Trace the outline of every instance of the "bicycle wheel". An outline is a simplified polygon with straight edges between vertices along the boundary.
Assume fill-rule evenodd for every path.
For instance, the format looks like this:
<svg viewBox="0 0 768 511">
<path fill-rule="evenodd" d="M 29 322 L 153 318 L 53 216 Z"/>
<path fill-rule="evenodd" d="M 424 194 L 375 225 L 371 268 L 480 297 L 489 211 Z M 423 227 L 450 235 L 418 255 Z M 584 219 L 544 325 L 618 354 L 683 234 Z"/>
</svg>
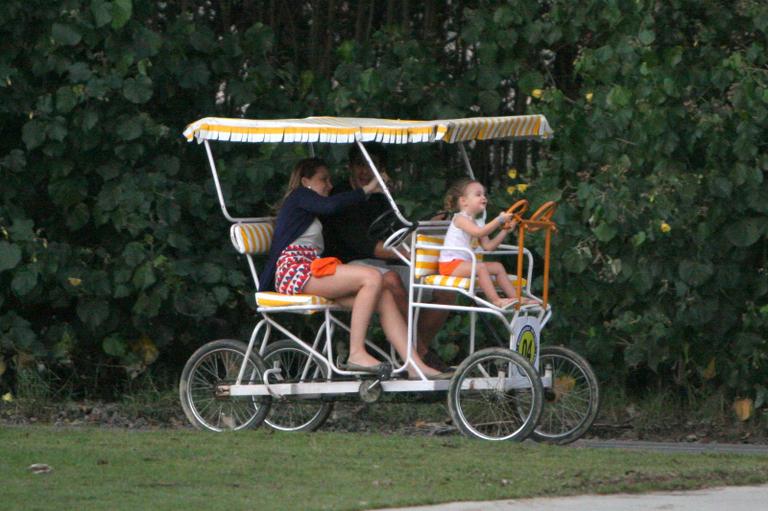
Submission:
<svg viewBox="0 0 768 511">
<path fill-rule="evenodd" d="M 179 389 L 181 404 L 187 418 L 196 428 L 213 431 L 238 430 L 257 426 L 263 421 L 269 410 L 270 400 L 269 396 L 216 397 L 216 387 L 221 384 L 235 384 L 247 347 L 244 343 L 234 340 L 218 340 L 207 343 L 196 351 L 186 363 L 180 379 Z M 262 360 L 256 353 L 252 353 L 247 364 L 242 383 L 261 383 L 265 368 Z"/>
<path fill-rule="evenodd" d="M 551 369 L 552 377 L 552 388 L 545 389 L 543 410 L 540 420 L 532 434 L 533 440 L 558 444 L 566 444 L 577 440 L 590 428 L 598 413 L 599 405 L 599 387 L 597 379 L 589 363 L 579 355 L 571 350 L 560 346 L 542 347 L 539 365 L 542 375 L 546 370 Z"/>
<path fill-rule="evenodd" d="M 523 356 L 507 348 L 488 348 L 473 353 L 460 364 L 450 383 L 448 394 L 448 407 L 451 418 L 463 434 L 487 440 L 504 440 L 521 441 L 531 433 L 537 422 L 541 412 L 543 391 L 540 379 L 535 370 Z"/>
<path fill-rule="evenodd" d="M 326 365 L 313 356 L 304 348 L 292 340 L 282 340 L 268 345 L 264 353 L 263 358 L 265 365 L 268 369 L 279 368 L 280 372 L 269 376 L 269 383 L 293 383 L 329 380 L 329 371 Z M 322 425 L 331 413 L 333 406 L 333 402 L 323 400 L 319 397 L 286 396 L 284 400 L 273 399 L 269 413 L 265 419 L 265 424 L 274 429 L 284 431 L 314 431 Z"/>
</svg>

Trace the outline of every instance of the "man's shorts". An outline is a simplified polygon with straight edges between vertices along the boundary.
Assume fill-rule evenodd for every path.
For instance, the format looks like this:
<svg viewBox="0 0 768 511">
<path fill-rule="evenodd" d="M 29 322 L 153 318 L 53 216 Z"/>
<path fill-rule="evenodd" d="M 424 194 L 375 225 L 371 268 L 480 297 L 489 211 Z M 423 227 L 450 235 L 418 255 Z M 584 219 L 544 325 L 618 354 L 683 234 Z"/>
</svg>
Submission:
<svg viewBox="0 0 768 511">
<path fill-rule="evenodd" d="M 410 269 L 407 265 L 397 264 L 390 264 L 384 260 L 372 258 L 368 258 L 351 261 L 347 264 L 354 264 L 372 267 L 384 274 L 390 271 L 394 271 L 398 274 L 407 294 L 410 275 Z M 429 289 L 423 289 L 422 301 L 432 301 L 432 291 Z M 416 299 L 418 290 L 414 290 L 414 299 Z"/>
</svg>

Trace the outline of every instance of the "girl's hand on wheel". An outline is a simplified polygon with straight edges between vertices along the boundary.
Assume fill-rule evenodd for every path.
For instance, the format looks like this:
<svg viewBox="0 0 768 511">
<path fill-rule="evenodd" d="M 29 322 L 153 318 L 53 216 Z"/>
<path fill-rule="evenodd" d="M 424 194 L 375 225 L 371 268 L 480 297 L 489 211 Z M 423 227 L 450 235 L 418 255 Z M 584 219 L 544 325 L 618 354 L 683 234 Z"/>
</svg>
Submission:
<svg viewBox="0 0 768 511">
<path fill-rule="evenodd" d="M 521 199 L 512 205 L 506 212 L 511 215 L 514 220 L 510 219 L 503 225 L 503 230 L 512 230 L 521 219 L 521 215 L 527 211 L 529 204 L 527 200 Z"/>
<path fill-rule="evenodd" d="M 510 221 L 511 220 L 513 215 L 507 212 L 502 212 L 498 215 L 497 219 L 501 225 L 506 227 L 506 226 Z"/>
<path fill-rule="evenodd" d="M 502 225 L 501 229 L 506 232 L 508 233 L 516 228 L 518 222 L 514 219 L 511 219 L 513 220 L 507 222 Z"/>
</svg>

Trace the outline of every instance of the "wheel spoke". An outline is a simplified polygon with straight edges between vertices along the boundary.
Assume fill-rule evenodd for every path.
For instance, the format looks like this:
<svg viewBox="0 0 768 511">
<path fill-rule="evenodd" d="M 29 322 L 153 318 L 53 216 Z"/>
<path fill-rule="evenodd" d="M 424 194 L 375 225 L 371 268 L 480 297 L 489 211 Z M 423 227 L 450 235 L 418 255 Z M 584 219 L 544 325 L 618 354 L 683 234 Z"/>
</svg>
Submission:
<svg viewBox="0 0 768 511">
<path fill-rule="evenodd" d="M 291 341 L 279 341 L 273 345 L 268 347 L 264 355 L 266 366 L 273 367 L 277 360 L 277 365 L 280 370 L 278 377 L 282 382 L 289 383 L 320 381 L 326 381 L 327 368 L 303 348 Z M 304 399 L 300 396 L 288 396 L 286 399 L 274 402 L 265 421 L 270 426 L 276 429 L 287 431 L 312 430 L 321 425 L 330 412 L 332 403 L 315 398 Z"/>
<path fill-rule="evenodd" d="M 231 384 L 235 382 L 244 361 L 245 345 L 236 341 L 216 341 L 210 344 L 210 351 L 202 351 L 198 357 L 191 359 L 185 371 L 186 386 L 182 386 L 186 393 L 182 400 L 187 415 L 194 424 L 213 430 L 230 429 L 236 430 L 249 426 L 257 420 L 262 401 L 258 402 L 254 399 L 244 399 L 236 397 L 219 397 L 215 395 L 216 386 L 223 383 Z M 260 380 L 260 369 L 250 359 L 246 368 L 250 367 L 251 381 Z M 268 405 L 262 413 L 267 414 Z"/>
<path fill-rule="evenodd" d="M 544 348 L 540 360 L 540 368 L 550 367 L 552 371 L 552 387 L 542 414 L 543 416 L 535 432 L 541 439 L 564 443 L 575 440 L 589 428 L 597 412 L 597 383 L 591 370 L 585 361 L 569 350 L 558 347 L 553 348 Z"/>
<path fill-rule="evenodd" d="M 449 400 L 449 406 L 452 410 L 452 416 L 456 413 L 460 425 L 473 435 L 488 439 L 498 439 L 521 438 L 531 430 L 540 411 L 540 400 L 535 402 L 531 391 L 536 387 L 532 378 L 535 374 L 526 360 L 518 354 L 504 349 L 485 350 L 491 353 L 483 357 L 481 352 L 471 355 L 477 358 L 462 369 L 459 379 L 452 387 L 454 395 Z M 467 380 L 472 380 L 476 384 L 469 388 L 462 384 Z M 541 388 L 537 378 L 535 382 Z"/>
<path fill-rule="evenodd" d="M 218 381 L 222 379 L 218 373 L 217 369 L 215 365 L 215 361 L 204 364 L 201 364 L 199 368 L 203 371 L 207 372 L 214 380 Z"/>
</svg>

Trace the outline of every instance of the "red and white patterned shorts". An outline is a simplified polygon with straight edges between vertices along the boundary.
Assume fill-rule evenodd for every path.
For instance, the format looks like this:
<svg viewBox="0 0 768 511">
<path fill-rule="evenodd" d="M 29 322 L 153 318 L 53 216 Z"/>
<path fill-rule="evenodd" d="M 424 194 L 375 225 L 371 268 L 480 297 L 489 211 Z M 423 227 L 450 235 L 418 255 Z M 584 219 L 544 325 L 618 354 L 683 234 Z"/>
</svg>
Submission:
<svg viewBox="0 0 768 511">
<path fill-rule="evenodd" d="M 310 266 L 313 260 L 317 259 L 319 255 L 314 247 L 302 245 L 289 245 L 282 252 L 276 264 L 275 287 L 278 293 L 294 295 L 302 293 L 305 286 L 311 275 Z"/>
</svg>

